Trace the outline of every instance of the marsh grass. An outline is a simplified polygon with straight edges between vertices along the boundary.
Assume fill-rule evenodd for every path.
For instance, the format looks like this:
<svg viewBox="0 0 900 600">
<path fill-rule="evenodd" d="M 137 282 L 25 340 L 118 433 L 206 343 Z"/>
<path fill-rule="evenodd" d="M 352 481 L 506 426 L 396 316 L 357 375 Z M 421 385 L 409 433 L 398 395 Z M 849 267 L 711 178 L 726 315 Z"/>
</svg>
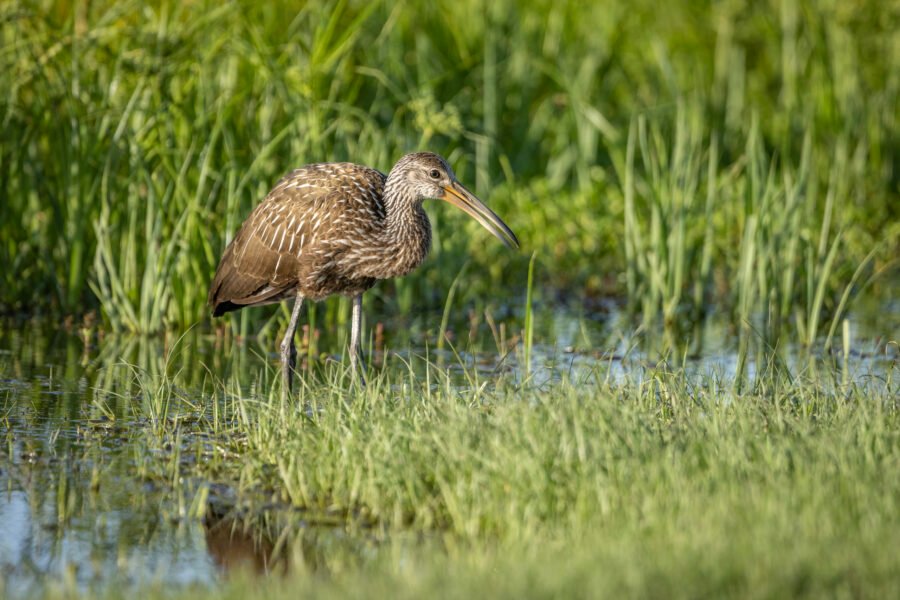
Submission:
<svg viewBox="0 0 900 600">
<path fill-rule="evenodd" d="M 74 446 L 70 458 L 32 481 L 54 491 L 61 526 L 114 489 L 114 460 L 154 488 L 155 513 L 176 521 L 199 522 L 211 512 L 233 515 L 240 527 L 272 539 L 290 565 L 287 579 L 245 580 L 240 576 L 214 589 L 182 591 L 142 583 L 142 595 L 241 594 L 261 586 L 273 595 L 390 595 L 460 597 L 477 590 L 505 597 L 542 595 L 813 596 L 838 594 L 889 595 L 898 589 L 895 555 L 884 551 L 900 542 L 900 492 L 896 363 L 876 378 L 841 376 L 839 364 L 820 363 L 817 373 L 768 371 L 744 392 L 716 373 L 699 374 L 663 365 L 635 369 L 624 379 L 610 380 L 601 362 L 594 372 L 540 386 L 501 375 L 484 384 L 475 371 L 454 378 L 449 367 L 400 356 L 371 377 L 368 389 L 353 388 L 347 367 L 334 362 L 304 376 L 295 397 L 286 402 L 277 389 L 277 368 L 258 373 L 259 388 L 209 378 L 202 393 L 180 394 L 184 375 L 160 363 L 157 374 L 112 362 L 105 382 L 117 392 L 95 388 L 97 402 L 106 401 L 105 420 L 88 429 L 89 442 Z M 132 594 L 131 583 L 115 583 L 90 593 Z M 79 455 L 97 470 L 89 483 L 78 475 Z M 125 454 L 104 454 L 103 446 L 124 438 Z M 44 592 L 77 595 L 75 588 L 54 582 Z M 325 542 L 331 529 L 341 542 Z"/>
<path fill-rule="evenodd" d="M 785 2 L 775 13 L 760 5 L 731 2 L 697 12 L 678 2 L 662 12 L 654 2 L 608 3 L 586 14 L 574 4 L 509 3 L 487 7 L 475 1 L 416 7 L 375 2 L 312 3 L 293 11 L 277 4 L 248 11 L 240 4 L 146 6 L 137 2 L 77 4 L 11 3 L 0 11 L 2 144 L 0 154 L 4 196 L 0 258 L 4 262 L 2 300 L 5 309 L 65 315 L 99 309 L 107 327 L 144 333 L 183 328 L 204 319 L 205 288 L 220 252 L 246 214 L 283 172 L 308 161 L 349 159 L 386 169 L 404 151 L 428 147 L 448 156 L 458 172 L 508 220 L 527 250 L 541 255 L 538 287 L 622 294 L 647 323 L 697 319 L 712 306 L 732 312 L 738 324 L 757 314 L 771 314 L 765 336 L 787 324 L 808 341 L 840 321 L 830 318 L 847 278 L 872 250 L 877 268 L 897 249 L 895 151 L 898 47 L 883 3 L 854 4 L 853 19 L 836 2 Z M 434 259 L 414 276 L 385 285 L 376 292 L 396 312 L 441 305 L 462 264 L 472 261 L 458 302 L 482 304 L 491 293 L 519 294 L 528 262 L 482 242 L 484 233 L 441 207 L 431 211 L 436 230 Z M 315 318 L 329 327 L 346 320 L 347 306 L 336 301 Z M 260 327 L 264 314 L 242 315 L 233 327 L 241 336 Z"/>
<path fill-rule="evenodd" d="M 67 461 L 41 460 L 19 484 L 36 498 L 49 489 L 59 531 L 89 508 L 133 503 L 149 515 L 130 539 L 148 540 L 160 521 L 197 523 L 214 510 L 232 511 L 249 530 L 270 528 L 294 570 L 286 579 L 236 580 L 211 590 L 140 587 L 147 595 L 286 596 L 684 596 L 895 596 L 900 494 L 896 361 L 887 353 L 877 377 L 852 374 L 853 335 L 846 317 L 859 291 L 895 271 L 898 241 L 896 154 L 899 48 L 887 2 L 784 1 L 777 6 L 735 1 L 698 9 L 691 2 L 605 2 L 587 12 L 577 3 L 468 1 L 431 4 L 345 1 L 286 8 L 285 4 L 8 3 L 0 7 L 0 263 L 2 312 L 48 313 L 52 318 L 99 310 L 101 326 L 84 325 L 84 340 L 68 341 L 63 369 L 47 376 L 48 391 L 74 393 L 91 381 L 87 404 L 60 403 L 52 393 L 34 395 L 41 418 L 87 417 L 75 442 L 49 431 L 47 443 Z M 303 373 L 294 399 L 280 397 L 276 364 L 268 354 L 287 318 L 287 309 L 245 311 L 215 331 L 214 351 L 169 339 L 204 319 L 206 287 L 220 252 L 251 208 L 288 168 L 317 160 L 353 160 L 386 169 L 401 153 L 426 147 L 447 155 L 459 175 L 507 220 L 524 244 L 522 256 L 509 255 L 461 215 L 429 206 L 435 230 L 433 258 L 414 276 L 380 284 L 366 296 L 366 319 L 397 315 L 400 333 L 391 353 L 373 334 L 370 386 L 360 391 L 336 353 L 345 345 L 349 305 L 343 298 L 310 307 L 302 340 Z M 537 353 L 552 344 L 554 289 L 571 298 L 624 295 L 638 333 L 582 331 L 577 349 L 588 353 L 626 347 L 589 371 L 537 366 Z M 710 312 L 728 316 L 738 348 L 734 375 L 691 370 L 693 329 Z M 8 456 L 18 447 L 10 424 L 28 411 L 13 389 L 0 398 Z M 126 472 L 153 491 L 124 499 L 114 480 Z M 47 348 L 0 356 L 0 365 L 39 363 Z M 347 544 L 320 543 L 309 524 L 328 524 Z M 487 347 L 499 357 L 489 377 L 472 362 Z M 63 597 L 87 591 L 73 577 L 45 594 Z M 130 597 L 131 581 L 88 592 Z M 97 358 L 89 345 L 103 337 Z"/>
</svg>

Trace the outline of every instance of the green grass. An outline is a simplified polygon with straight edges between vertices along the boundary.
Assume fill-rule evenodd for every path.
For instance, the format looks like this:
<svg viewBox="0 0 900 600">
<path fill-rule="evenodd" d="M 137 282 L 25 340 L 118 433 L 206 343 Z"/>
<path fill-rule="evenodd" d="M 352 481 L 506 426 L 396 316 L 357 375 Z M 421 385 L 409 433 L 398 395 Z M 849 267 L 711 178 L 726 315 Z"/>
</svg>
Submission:
<svg viewBox="0 0 900 600">
<path fill-rule="evenodd" d="M 79 399 L 63 403 L 27 373 L 54 349 L 19 339 L 0 358 L 0 376 L 33 386 L 0 396 L 8 456 L 19 443 L 8 424 L 23 414 L 86 420 L 74 444 L 57 431 L 25 445 L 58 447 L 21 482 L 36 499 L 50 489 L 58 532 L 82 515 L 132 502 L 153 517 L 134 525 L 139 541 L 153 537 L 157 517 L 194 526 L 215 507 L 219 483 L 235 493 L 243 526 L 280 544 L 293 572 L 286 579 L 234 579 L 211 589 L 175 590 L 148 582 L 139 591 L 154 596 L 384 596 L 893 597 L 900 588 L 895 548 L 900 546 L 900 449 L 895 356 L 887 352 L 874 379 L 849 372 L 855 340 L 846 317 L 863 289 L 877 286 L 889 297 L 900 248 L 898 170 L 900 49 L 896 11 L 890 2 L 821 0 L 674 2 L 603 0 L 586 11 L 581 3 L 543 0 L 485 2 L 173 3 L 19 1 L 0 4 L 0 310 L 58 320 L 93 312 L 46 381 Z M 259 367 L 259 355 L 274 349 L 288 309 L 242 311 L 215 330 L 214 347 L 205 346 L 206 290 L 221 251 L 249 211 L 286 170 L 311 161 L 352 160 L 387 170 L 402 153 L 427 148 L 448 156 L 459 177 L 503 216 L 522 242 L 522 254 L 508 253 L 465 217 L 435 203 L 427 205 L 436 231 L 432 257 L 416 274 L 379 285 L 366 295 L 367 330 L 393 316 L 397 330 L 364 392 L 353 387 L 344 366 L 326 359 L 344 347 L 349 308 L 346 298 L 311 306 L 300 354 L 308 367 L 295 400 L 282 401 L 275 369 Z M 616 298 L 633 317 L 596 331 L 583 323 L 573 346 L 585 356 L 625 347 L 646 352 L 572 376 L 560 365 L 548 381 L 540 353 L 557 344 L 554 305 L 559 296 L 576 303 L 599 296 Z M 729 322 L 736 375 L 688 375 L 676 367 L 702 351 L 701 324 L 710 311 Z M 480 371 L 467 361 L 486 350 L 520 371 Z M 115 492 L 117 478 L 135 476 L 153 491 L 130 499 Z M 78 595 L 74 578 L 49 583 L 47 597 Z M 115 580 L 98 593 L 131 597 L 135 588 Z M 368 346 L 380 352 L 384 341 L 372 332 Z"/>
<path fill-rule="evenodd" d="M 387 169 L 402 152 L 428 147 L 449 156 L 459 175 L 503 215 L 524 242 L 521 257 L 504 252 L 464 217 L 437 205 L 429 209 L 436 224 L 435 256 L 418 273 L 377 292 L 393 310 L 440 306 L 462 265 L 471 260 L 470 280 L 457 302 L 475 303 L 500 289 L 518 295 L 531 252 L 541 256 L 535 289 L 562 288 L 586 293 L 623 294 L 647 324 L 699 318 L 714 306 L 733 313 L 738 324 L 752 312 L 773 314 L 772 331 L 786 321 L 810 340 L 826 326 L 850 275 L 873 250 L 866 278 L 898 253 L 896 147 L 900 49 L 889 2 L 787 1 L 771 5 L 738 1 L 712 4 L 607 1 L 586 12 L 575 2 L 438 3 L 340 2 L 292 7 L 287 4 L 94 2 L 11 2 L 0 8 L 0 167 L 4 184 L 0 301 L 6 310 L 68 315 L 99 309 L 106 327 L 147 333 L 184 328 L 205 318 L 205 290 L 224 244 L 277 178 L 296 165 L 319 160 L 352 160 Z M 328 325 L 345 320 L 346 304 L 332 304 L 323 317 Z M 260 326 L 260 312 L 251 312 L 234 325 L 241 333 Z"/>
<path fill-rule="evenodd" d="M 769 597 L 892 596 L 900 589 L 896 554 L 885 550 L 900 544 L 900 430 L 896 366 L 887 365 L 882 379 L 843 383 L 839 364 L 788 379 L 777 373 L 761 374 L 753 391 L 739 393 L 720 375 L 693 376 L 663 366 L 635 370 L 622 381 L 609 380 L 601 363 L 591 375 L 542 386 L 521 386 L 504 377 L 470 387 L 451 385 L 446 370 L 414 360 L 409 371 L 397 359 L 362 392 L 351 390 L 349 373 L 338 365 L 305 376 L 297 401 L 284 402 L 277 392 L 240 392 L 234 382 L 206 384 L 203 396 L 185 394 L 182 374 L 158 375 L 111 363 L 92 410 L 109 420 L 83 434 L 95 442 L 75 446 L 66 454 L 76 474 L 82 465 L 94 467 L 91 483 L 51 464 L 44 476 L 37 462 L 29 481 L 43 489 L 58 490 L 60 525 L 110 498 L 122 468 L 152 485 L 152 513 L 167 519 L 197 524 L 207 511 L 239 509 L 235 517 L 255 535 L 278 542 L 292 572 L 286 579 L 246 580 L 240 576 L 215 588 L 187 591 L 144 584 L 141 593 L 156 596 L 237 596 L 262 587 L 274 596 L 464 596 L 476 592 L 504 597 L 583 596 Z M 52 579 L 44 592 L 49 597 L 76 593 L 64 580 Z M 129 583 L 112 581 L 102 588 L 112 597 L 133 593 Z M 223 484 L 236 492 L 236 501 L 211 500 Z M 102 450 L 121 442 L 124 454 Z M 153 360 L 164 374 L 169 361 Z"/>
</svg>

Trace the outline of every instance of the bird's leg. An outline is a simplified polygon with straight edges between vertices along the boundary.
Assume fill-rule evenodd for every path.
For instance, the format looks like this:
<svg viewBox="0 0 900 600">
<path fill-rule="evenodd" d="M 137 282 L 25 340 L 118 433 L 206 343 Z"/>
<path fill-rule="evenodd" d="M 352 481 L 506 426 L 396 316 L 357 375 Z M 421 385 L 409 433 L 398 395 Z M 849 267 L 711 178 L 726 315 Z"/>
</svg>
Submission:
<svg viewBox="0 0 900 600">
<path fill-rule="evenodd" d="M 364 388 L 366 384 L 365 373 L 365 364 L 362 359 L 360 352 L 359 343 L 361 331 L 362 319 L 362 292 L 353 298 L 352 311 L 351 334 L 350 346 L 349 351 L 350 355 L 351 371 L 355 374 L 358 372 L 361 384 Z M 359 361 L 359 368 L 356 366 Z"/>
<path fill-rule="evenodd" d="M 295 365 L 296 353 L 294 338 L 298 322 L 300 311 L 303 301 L 303 296 L 298 293 L 293 306 L 290 322 L 285 335 L 280 345 L 283 380 L 283 392 L 286 394 L 292 392 L 292 378 Z"/>
</svg>

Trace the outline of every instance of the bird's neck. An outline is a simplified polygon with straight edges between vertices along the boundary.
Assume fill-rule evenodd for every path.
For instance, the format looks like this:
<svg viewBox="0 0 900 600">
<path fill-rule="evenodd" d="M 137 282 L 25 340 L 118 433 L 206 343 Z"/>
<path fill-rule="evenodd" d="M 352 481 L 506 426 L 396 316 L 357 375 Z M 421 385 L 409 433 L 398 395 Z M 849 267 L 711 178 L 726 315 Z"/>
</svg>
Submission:
<svg viewBox="0 0 900 600">
<path fill-rule="evenodd" d="M 431 230 L 430 223 L 422 206 L 422 199 L 412 197 L 404 185 L 397 185 L 389 176 L 386 182 L 384 195 L 385 213 L 381 251 L 384 255 L 382 263 L 385 267 L 383 278 L 402 276 L 419 266 L 424 260 L 430 248 L 431 238 Z"/>
</svg>

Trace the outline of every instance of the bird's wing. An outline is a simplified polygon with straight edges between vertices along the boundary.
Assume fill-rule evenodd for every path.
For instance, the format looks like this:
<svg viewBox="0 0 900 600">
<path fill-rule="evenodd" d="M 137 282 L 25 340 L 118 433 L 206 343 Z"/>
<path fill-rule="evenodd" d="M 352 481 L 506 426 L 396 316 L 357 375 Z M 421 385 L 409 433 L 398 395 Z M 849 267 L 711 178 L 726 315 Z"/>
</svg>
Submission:
<svg viewBox="0 0 900 600">
<path fill-rule="evenodd" d="M 294 171 L 283 178 L 251 213 L 223 254 L 210 290 L 208 300 L 216 315 L 247 305 L 280 301 L 297 286 L 300 261 L 339 215 L 343 205 L 339 200 L 345 196 L 348 183 L 365 176 L 382 183 L 384 177 L 381 173 L 360 167 L 359 173 L 347 172 L 352 165 L 313 165 Z"/>
</svg>

